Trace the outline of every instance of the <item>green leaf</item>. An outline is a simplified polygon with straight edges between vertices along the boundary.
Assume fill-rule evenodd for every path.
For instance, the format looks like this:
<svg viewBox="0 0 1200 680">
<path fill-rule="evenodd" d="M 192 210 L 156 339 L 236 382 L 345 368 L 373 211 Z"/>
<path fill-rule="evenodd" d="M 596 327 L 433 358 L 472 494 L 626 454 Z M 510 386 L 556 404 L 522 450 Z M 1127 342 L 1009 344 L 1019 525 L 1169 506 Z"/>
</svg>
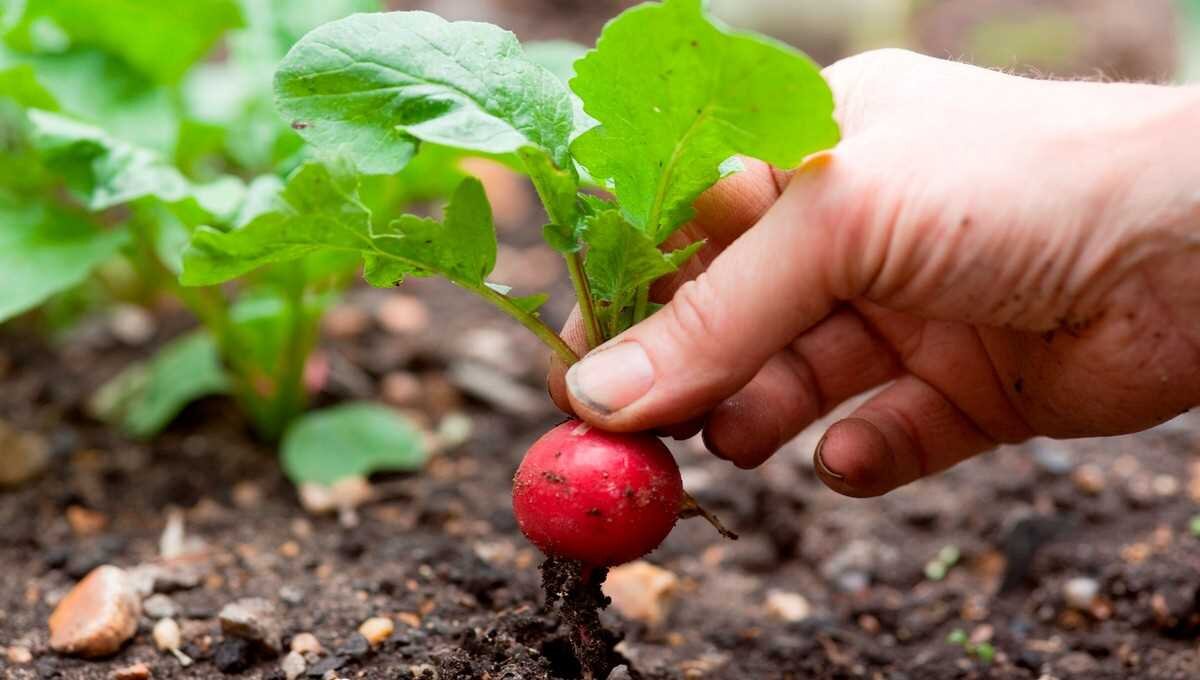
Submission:
<svg viewBox="0 0 1200 680">
<path fill-rule="evenodd" d="M 37 74 L 39 82 L 53 95 L 60 106 L 54 108 L 81 120 L 99 126 L 113 136 L 164 154 L 172 153 L 177 141 L 179 125 L 172 93 L 165 87 L 158 85 L 111 55 L 92 49 L 80 49 L 56 54 L 23 55 L 9 54 L 11 63 L 31 66 Z M 0 61 L 4 61 L 5 54 L 0 54 Z"/>
<path fill-rule="evenodd" d="M 227 233 L 207 226 L 197 230 L 184 254 L 181 281 L 186 285 L 210 285 L 223 282 L 269 263 L 294 260 L 314 252 L 331 251 L 355 252 L 366 260 L 366 277 L 373 285 L 392 285 L 407 276 L 441 275 L 467 286 L 480 286 L 495 264 L 497 246 L 490 210 L 481 182 L 471 177 L 463 181 L 446 209 L 443 223 L 406 214 L 383 228 L 373 228 L 370 210 L 358 199 L 356 179 L 351 169 L 339 163 L 327 165 L 310 161 L 295 172 L 269 208 Z"/>
<path fill-rule="evenodd" d="M 615 332 L 621 330 L 616 323 L 624 309 L 633 303 L 637 289 L 677 270 L 679 266 L 703 246 L 703 242 L 696 242 L 685 248 L 669 253 L 662 252 L 648 236 L 629 222 L 616 210 L 609 210 L 587 218 L 585 237 L 588 245 L 586 269 L 593 296 L 598 300 L 607 303 L 605 315 L 609 323 L 609 329 Z"/>
<path fill-rule="evenodd" d="M 150 196 L 175 206 L 193 221 L 228 220 L 242 200 L 246 188 L 237 178 L 227 177 L 208 185 L 194 185 L 175 168 L 152 151 L 115 139 L 100 129 L 57 114 L 32 109 L 28 114 L 32 129 L 32 142 L 48 166 L 63 176 L 71 188 L 82 196 L 90 209 L 99 211 Z"/>
<path fill-rule="evenodd" d="M 96 47 L 120 57 L 142 72 L 163 83 L 174 83 L 197 61 L 205 56 L 225 31 L 241 24 L 241 15 L 236 0 L 105 0 L 99 6 L 95 0 L 25 0 L 25 12 L 19 23 L 8 35 L 9 44 L 28 51 L 41 51 L 47 48 L 61 48 L 65 45 L 82 45 Z M 38 37 L 49 32 L 53 35 L 55 44 L 47 44 Z"/>
<path fill-rule="evenodd" d="M 493 25 L 471 22 L 448 22 L 424 11 L 355 15 L 323 26 L 308 34 L 288 53 L 276 72 L 275 89 L 278 110 L 315 146 L 348 154 L 364 174 L 387 174 L 400 170 L 415 153 L 418 140 L 486 153 L 507 154 L 531 146 L 543 149 L 560 168 L 571 166 L 567 145 L 574 124 L 569 92 L 554 75 L 527 59 L 514 35 Z"/>
<path fill-rule="evenodd" d="M 283 469 L 295 483 L 315 483 L 328 485 L 350 476 L 365 476 L 377 471 L 411 471 L 421 469 L 428 457 L 420 431 L 398 413 L 380 405 L 360 402 L 347 404 L 307 414 L 296 420 L 284 436 L 281 446 Z"/>
<path fill-rule="evenodd" d="M 838 142 L 838 130 L 833 118 L 833 97 L 816 64 L 800 53 L 767 38 L 730 32 L 712 24 L 703 13 L 700 0 L 669 0 L 631 8 L 606 26 L 595 50 L 575 64 L 577 75 L 570 84 L 583 101 L 586 112 L 602 124 L 578 137 L 571 147 L 576 159 L 596 178 L 611 182 L 626 216 L 659 244 L 691 216 L 694 199 L 719 179 L 721 162 L 738 153 L 786 168 L 797 166 L 805 156 Z"/>
<path fill-rule="evenodd" d="M 38 82 L 34 69 L 28 65 L 18 65 L 0 69 L 0 97 L 4 97 L 12 100 L 23 107 L 43 109 L 53 111 L 58 109 L 58 103 L 54 96 Z"/>
<path fill-rule="evenodd" d="M 440 224 L 434 220 L 405 214 L 391 223 L 387 229 L 374 235 L 375 252 L 367 256 L 364 275 L 372 285 L 393 285 L 407 276 L 443 276 L 464 285 L 482 286 L 496 264 L 497 245 L 490 206 L 481 182 L 473 177 L 462 182 L 446 208 L 444 222 Z"/>
<path fill-rule="evenodd" d="M 311 162 L 302 166 L 290 177 L 281 192 L 271 193 L 269 185 L 261 185 L 258 192 L 251 192 L 253 208 L 243 215 L 235 228 L 227 232 L 206 225 L 196 230 L 183 256 L 182 284 L 190 286 L 218 284 L 270 263 L 294 260 L 319 249 L 362 250 L 370 245 L 370 213 L 356 197 L 357 186 L 352 174 L 342 166 Z"/>
<path fill-rule="evenodd" d="M 175 340 L 165 346 L 148 362 L 132 365 L 102 387 L 93 397 L 90 403 L 91 410 L 108 423 L 117 425 L 135 437 L 150 437 L 161 431 L 191 402 L 202 397 L 228 392 L 229 384 L 213 339 L 206 332 L 197 332 Z"/>
<path fill-rule="evenodd" d="M 79 217 L 51 206 L 23 201 L 19 203 L 5 199 L 0 194 L 0 322 L 34 307 L 52 295 L 80 283 L 94 267 L 114 255 L 127 239 L 125 231 L 103 231 Z"/>
</svg>

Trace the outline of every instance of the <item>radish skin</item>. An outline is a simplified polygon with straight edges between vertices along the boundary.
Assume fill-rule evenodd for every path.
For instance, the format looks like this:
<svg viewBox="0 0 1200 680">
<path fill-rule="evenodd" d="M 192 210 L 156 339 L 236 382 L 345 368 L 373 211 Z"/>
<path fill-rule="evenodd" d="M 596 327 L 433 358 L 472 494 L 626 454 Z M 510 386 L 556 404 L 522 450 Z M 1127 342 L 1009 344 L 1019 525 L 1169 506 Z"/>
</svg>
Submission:
<svg viewBox="0 0 1200 680">
<path fill-rule="evenodd" d="M 574 419 L 555 427 L 531 446 L 514 478 L 513 506 L 521 531 L 546 555 L 574 560 L 593 566 L 612 566 L 637 559 L 656 548 L 673 528 L 686 501 L 679 469 L 665 444 L 649 434 L 616 434 L 592 428 Z"/>
</svg>

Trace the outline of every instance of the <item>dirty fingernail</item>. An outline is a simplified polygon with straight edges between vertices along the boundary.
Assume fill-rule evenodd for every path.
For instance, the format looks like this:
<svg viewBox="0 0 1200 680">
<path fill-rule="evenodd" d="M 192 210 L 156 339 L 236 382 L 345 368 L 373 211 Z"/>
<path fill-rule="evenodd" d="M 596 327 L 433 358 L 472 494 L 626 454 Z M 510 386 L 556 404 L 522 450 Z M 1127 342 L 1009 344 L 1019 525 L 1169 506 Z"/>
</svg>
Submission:
<svg viewBox="0 0 1200 680">
<path fill-rule="evenodd" d="M 645 352 L 637 342 L 627 341 L 589 355 L 569 369 L 566 375 L 567 388 L 575 399 L 598 413 L 607 415 L 625 408 L 649 392 L 654 382 L 653 368 Z"/>
<path fill-rule="evenodd" d="M 823 456 L 822 451 L 827 439 L 827 435 L 819 441 L 814 453 L 814 464 L 818 471 L 831 478 L 838 480 L 844 480 L 845 476 L 834 471 L 827 465 Z"/>
</svg>

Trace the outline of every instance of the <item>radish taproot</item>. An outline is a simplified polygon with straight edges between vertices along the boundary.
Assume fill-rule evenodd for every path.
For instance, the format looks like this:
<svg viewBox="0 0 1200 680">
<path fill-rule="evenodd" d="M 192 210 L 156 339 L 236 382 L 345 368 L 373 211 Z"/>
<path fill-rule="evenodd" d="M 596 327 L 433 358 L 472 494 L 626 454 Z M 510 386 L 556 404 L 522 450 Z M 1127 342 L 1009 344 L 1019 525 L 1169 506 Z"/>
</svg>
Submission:
<svg viewBox="0 0 1200 680">
<path fill-rule="evenodd" d="M 637 559 L 657 547 L 665 538 L 688 505 L 678 466 L 664 444 L 650 434 L 617 434 L 596 429 L 572 419 L 551 430 L 531 446 L 514 478 L 513 506 L 521 531 L 547 555 L 576 560 L 592 566 L 611 566 Z"/>
</svg>

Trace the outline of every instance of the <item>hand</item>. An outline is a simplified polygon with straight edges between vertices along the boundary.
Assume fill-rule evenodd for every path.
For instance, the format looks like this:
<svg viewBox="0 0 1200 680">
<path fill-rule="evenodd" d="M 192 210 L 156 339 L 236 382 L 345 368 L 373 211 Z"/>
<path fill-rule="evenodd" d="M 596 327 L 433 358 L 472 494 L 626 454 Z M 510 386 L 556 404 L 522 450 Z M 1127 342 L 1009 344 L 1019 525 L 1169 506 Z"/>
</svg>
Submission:
<svg viewBox="0 0 1200 680">
<path fill-rule="evenodd" d="M 1039 435 L 1066 437 L 1127 433 L 1162 422 L 1200 403 L 1200 125 L 1200 91 L 1187 88 L 1032 80 L 888 49 L 848 59 L 825 71 L 837 97 L 844 140 L 835 150 L 811 158 L 790 178 L 755 162 L 702 197 L 685 237 L 710 239 L 705 251 L 673 281 L 662 282 L 655 294 L 670 302 L 654 316 L 593 352 L 564 376 L 561 366 L 551 374 L 551 392 L 559 406 L 598 426 L 618 432 L 666 428 L 683 437 L 702 429 L 710 451 L 742 467 L 754 467 L 836 404 L 874 388 L 885 387 L 826 433 L 815 453 L 818 472 L 831 489 L 854 496 L 879 495 L 995 446 Z M 572 320 L 566 335 L 580 349 L 582 332 Z"/>
</svg>

